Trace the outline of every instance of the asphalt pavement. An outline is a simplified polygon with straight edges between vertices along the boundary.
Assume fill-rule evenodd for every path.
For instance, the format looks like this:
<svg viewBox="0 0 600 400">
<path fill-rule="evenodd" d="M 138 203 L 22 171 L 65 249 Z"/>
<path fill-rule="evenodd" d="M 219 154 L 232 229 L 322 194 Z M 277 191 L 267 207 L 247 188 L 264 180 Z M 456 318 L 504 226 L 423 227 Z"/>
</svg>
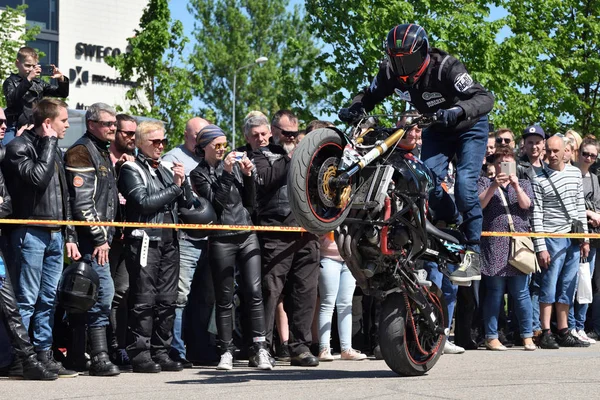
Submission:
<svg viewBox="0 0 600 400">
<path fill-rule="evenodd" d="M 484 350 L 470 351 L 460 355 L 443 355 L 437 364 L 427 375 L 420 377 L 400 377 L 388 369 L 384 361 L 370 359 L 362 361 L 347 361 L 337 360 L 312 368 L 293 367 L 279 363 L 273 371 L 259 371 L 247 367 L 247 362 L 236 362 L 233 372 L 216 371 L 213 367 L 197 367 L 179 372 L 165 372 L 158 374 L 141 374 L 123 373 L 117 377 L 106 378 L 85 376 L 48 382 L 21 381 L 0 379 L 0 399 L 157 399 L 161 400 L 204 399 L 239 399 L 252 400 L 275 399 L 344 399 L 515 399 L 592 399 L 600 397 L 600 343 L 587 348 L 579 349 L 540 350 L 528 352 L 516 347 L 503 353 Z"/>
</svg>

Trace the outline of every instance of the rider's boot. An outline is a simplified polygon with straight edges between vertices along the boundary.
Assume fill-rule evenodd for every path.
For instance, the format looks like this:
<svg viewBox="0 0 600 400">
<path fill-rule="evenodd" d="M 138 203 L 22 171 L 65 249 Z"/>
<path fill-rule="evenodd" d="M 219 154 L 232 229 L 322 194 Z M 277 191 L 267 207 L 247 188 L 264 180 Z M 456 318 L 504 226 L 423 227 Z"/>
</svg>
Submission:
<svg viewBox="0 0 600 400">
<path fill-rule="evenodd" d="M 481 280 L 480 265 L 480 254 L 475 252 L 471 250 L 467 250 L 465 254 L 462 262 L 457 270 L 450 275 L 450 280 L 456 283 L 466 282 L 470 282 L 476 280 Z"/>
</svg>

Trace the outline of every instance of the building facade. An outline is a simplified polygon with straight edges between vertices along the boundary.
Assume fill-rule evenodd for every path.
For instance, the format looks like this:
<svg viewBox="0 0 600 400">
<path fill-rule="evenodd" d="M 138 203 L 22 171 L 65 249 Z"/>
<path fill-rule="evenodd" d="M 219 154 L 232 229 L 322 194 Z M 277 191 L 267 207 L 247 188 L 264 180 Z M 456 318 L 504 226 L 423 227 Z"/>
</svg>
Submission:
<svg viewBox="0 0 600 400">
<path fill-rule="evenodd" d="M 40 64 L 55 64 L 70 80 L 70 92 L 68 101 L 70 108 L 83 109 L 96 102 L 102 102 L 127 109 L 129 105 L 124 94 L 132 87 L 133 83 L 121 79 L 115 69 L 106 64 L 106 56 L 121 54 L 127 51 L 127 39 L 133 36 L 148 0 L 0 0 L 0 8 L 7 6 L 14 7 L 24 3 L 28 5 L 26 12 L 27 24 L 41 27 L 41 32 L 33 42 L 27 44 L 45 53 L 45 57 L 40 60 Z"/>
</svg>

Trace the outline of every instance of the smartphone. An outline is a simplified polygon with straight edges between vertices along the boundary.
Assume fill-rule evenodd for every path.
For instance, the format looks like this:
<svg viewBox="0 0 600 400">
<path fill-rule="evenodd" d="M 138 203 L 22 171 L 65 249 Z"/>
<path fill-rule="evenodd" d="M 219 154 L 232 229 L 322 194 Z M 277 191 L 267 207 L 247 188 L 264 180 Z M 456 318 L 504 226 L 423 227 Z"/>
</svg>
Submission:
<svg viewBox="0 0 600 400">
<path fill-rule="evenodd" d="M 51 65 L 40 65 L 41 69 L 41 76 L 53 76 L 54 74 L 54 67 Z"/>
<path fill-rule="evenodd" d="M 516 163 L 514 162 L 501 162 L 501 172 L 510 176 L 511 175 L 516 175 Z"/>
</svg>

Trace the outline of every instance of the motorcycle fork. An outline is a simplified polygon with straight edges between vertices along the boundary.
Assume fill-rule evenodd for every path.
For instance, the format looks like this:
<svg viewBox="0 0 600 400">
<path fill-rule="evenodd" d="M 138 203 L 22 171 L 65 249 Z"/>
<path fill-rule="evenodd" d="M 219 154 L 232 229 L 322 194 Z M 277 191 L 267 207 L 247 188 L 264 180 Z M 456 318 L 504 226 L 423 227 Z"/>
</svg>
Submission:
<svg viewBox="0 0 600 400">
<path fill-rule="evenodd" d="M 444 321 L 439 321 L 430 302 L 428 290 L 419 284 L 407 274 L 405 270 L 400 269 L 402 285 L 401 286 L 401 291 L 416 304 L 417 308 L 422 312 L 430 329 L 438 334 L 445 333 Z"/>
</svg>

